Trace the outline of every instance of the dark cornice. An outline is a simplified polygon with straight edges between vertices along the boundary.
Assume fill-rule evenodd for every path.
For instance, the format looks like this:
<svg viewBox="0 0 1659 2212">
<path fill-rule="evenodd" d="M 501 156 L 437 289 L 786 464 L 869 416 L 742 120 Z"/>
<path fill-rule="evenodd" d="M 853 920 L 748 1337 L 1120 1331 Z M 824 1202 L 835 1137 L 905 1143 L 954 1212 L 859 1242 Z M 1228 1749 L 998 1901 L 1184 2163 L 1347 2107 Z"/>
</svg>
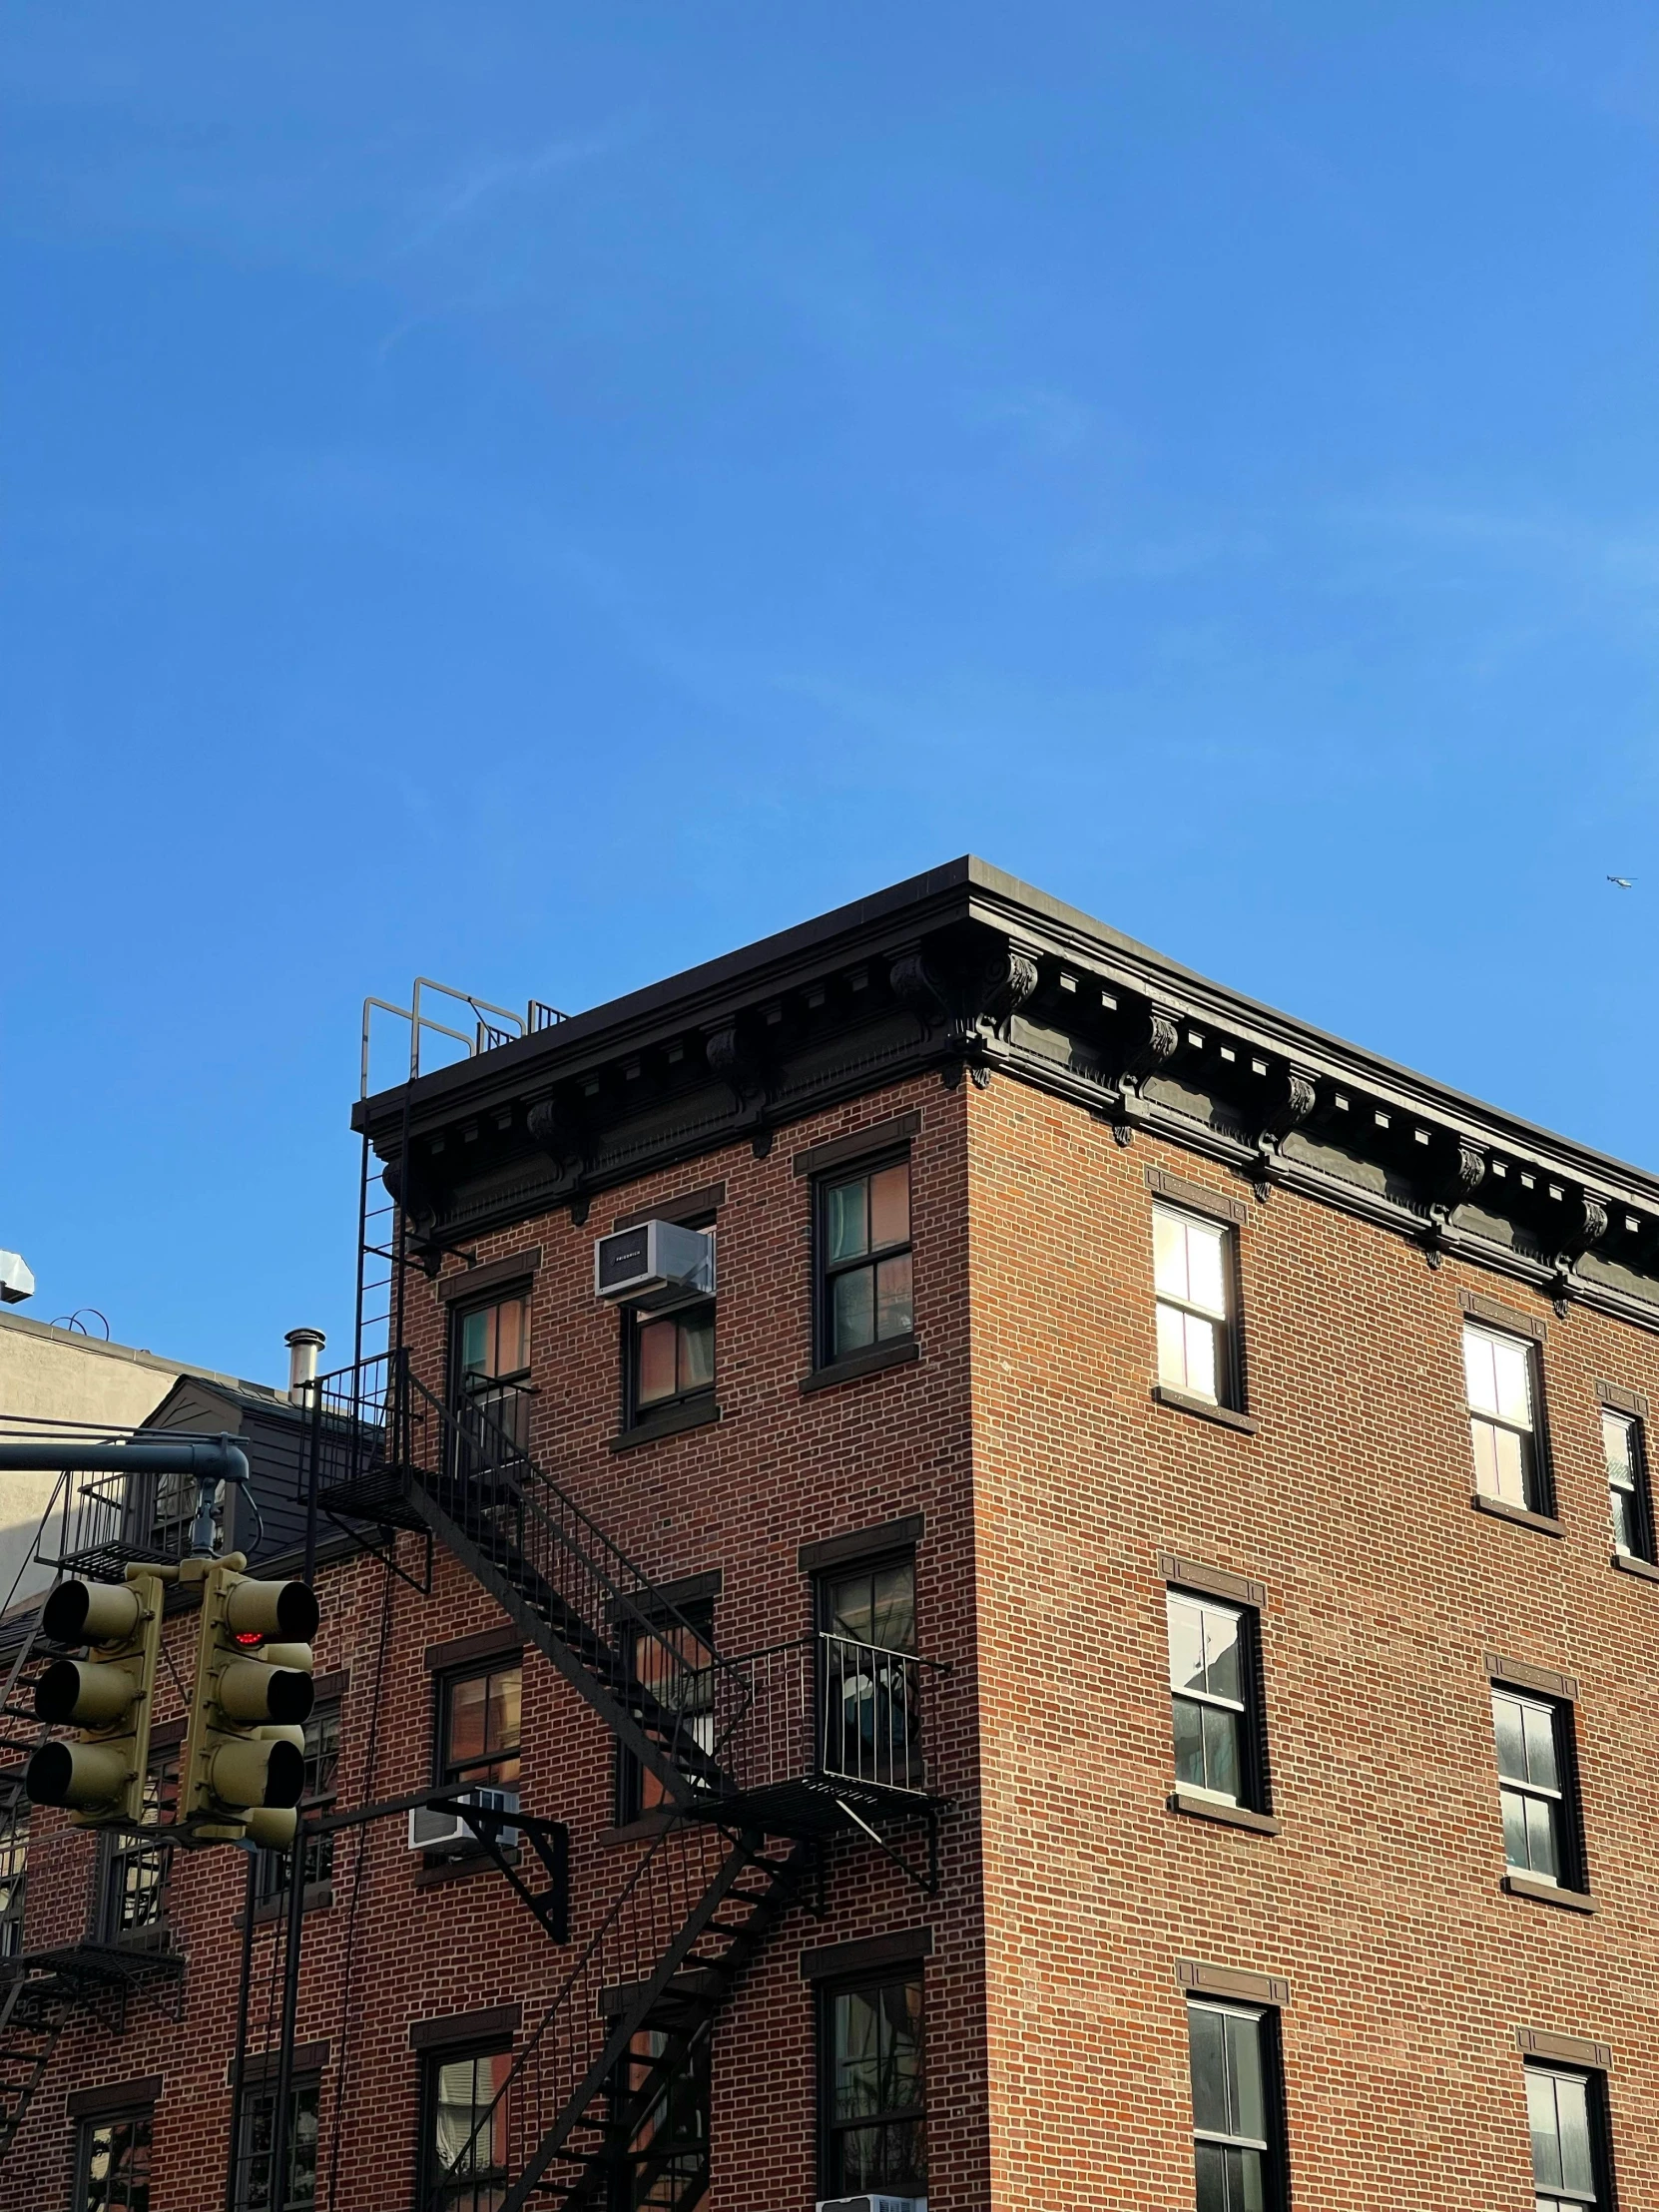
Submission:
<svg viewBox="0 0 1659 2212">
<path fill-rule="evenodd" d="M 408 1138 L 410 1223 L 434 1248 L 567 1203 L 581 1218 L 592 1193 L 745 1138 L 765 1153 L 776 1131 L 827 1106 L 935 1067 L 949 1084 L 1006 1075 L 1084 1104 L 1128 1144 L 1139 1128 L 1218 1159 L 1265 1196 L 1282 1185 L 1374 1220 L 1418 1242 L 1433 1267 L 1450 1251 L 1532 1285 L 1659 1327 L 1659 1181 L 1214 983 L 978 859 L 965 857 L 743 949 L 363 1102 L 352 1117 L 388 1163 L 387 1184 L 401 1198 Z"/>
</svg>

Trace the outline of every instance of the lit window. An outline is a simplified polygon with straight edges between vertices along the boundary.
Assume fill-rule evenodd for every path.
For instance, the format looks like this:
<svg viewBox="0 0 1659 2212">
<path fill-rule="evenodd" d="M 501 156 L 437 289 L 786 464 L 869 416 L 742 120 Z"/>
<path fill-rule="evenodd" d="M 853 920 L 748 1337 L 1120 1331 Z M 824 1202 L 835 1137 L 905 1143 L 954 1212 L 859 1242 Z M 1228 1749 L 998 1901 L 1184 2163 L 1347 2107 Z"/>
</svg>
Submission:
<svg viewBox="0 0 1659 2212">
<path fill-rule="evenodd" d="M 1161 1205 L 1154 1208 L 1155 1283 L 1159 1382 L 1166 1387 L 1218 1403 L 1231 1403 L 1233 1390 L 1229 1287 L 1231 1261 L 1229 1232 L 1223 1227 Z"/>
<path fill-rule="evenodd" d="M 1166 1600 L 1177 1781 L 1184 1787 L 1230 1803 L 1250 1805 L 1256 1797 L 1250 1704 L 1252 1616 L 1218 1601 L 1171 1590 Z"/>
<path fill-rule="evenodd" d="M 529 1448 L 530 1384 L 529 1297 L 517 1293 L 458 1316 L 455 1343 L 457 1406 L 463 1441 L 463 1471 L 476 1475 L 496 1468 Z"/>
<path fill-rule="evenodd" d="M 1192 2001 L 1188 2007 L 1191 2083 L 1194 2123 L 1197 2212 L 1258 2212 L 1275 2201 L 1279 2155 L 1270 2085 L 1272 2017 L 1257 2009 Z"/>
<path fill-rule="evenodd" d="M 489 1786 L 515 1789 L 519 1779 L 521 1696 L 521 1665 L 516 1661 L 482 1672 L 445 1678 L 440 1687 L 440 1713 L 438 1782 L 456 1787 Z"/>
<path fill-rule="evenodd" d="M 715 1689 L 712 1600 L 681 1608 L 678 1617 L 667 1617 L 650 1630 L 639 1628 L 629 1632 L 634 1677 L 665 1712 L 675 1716 L 675 1726 L 688 1750 L 709 1753 L 713 1745 Z M 618 1819 L 625 1823 L 663 1805 L 668 1794 L 664 1782 L 622 1743 L 618 1744 Z"/>
<path fill-rule="evenodd" d="M 1528 2066 L 1526 2080 L 1536 2212 L 1579 2212 L 1609 2200 L 1599 2183 L 1606 2169 L 1606 2147 L 1595 2083 L 1585 2074 Z"/>
<path fill-rule="evenodd" d="M 909 1162 L 903 1160 L 820 1185 L 820 1220 L 822 1341 L 821 1361 L 826 1363 L 911 1336 L 914 1328 L 912 1281 Z"/>
<path fill-rule="evenodd" d="M 715 1306 L 711 1303 L 665 1317 L 640 1312 L 624 1318 L 633 1326 L 631 1405 L 636 1419 L 712 1393 L 715 1378 Z"/>
<path fill-rule="evenodd" d="M 1541 1511 L 1536 1434 L 1536 1383 L 1533 1349 L 1529 1344 L 1466 1324 L 1463 1333 L 1464 1362 L 1477 1489 L 1484 1496 L 1525 1509 Z"/>
</svg>

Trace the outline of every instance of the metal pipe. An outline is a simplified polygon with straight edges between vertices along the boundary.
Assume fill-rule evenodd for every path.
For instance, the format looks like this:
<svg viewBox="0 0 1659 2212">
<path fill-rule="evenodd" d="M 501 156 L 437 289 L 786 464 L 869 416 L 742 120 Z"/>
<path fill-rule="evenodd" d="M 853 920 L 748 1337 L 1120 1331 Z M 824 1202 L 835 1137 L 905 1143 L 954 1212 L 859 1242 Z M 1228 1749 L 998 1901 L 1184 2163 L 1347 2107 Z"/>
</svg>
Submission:
<svg viewBox="0 0 1659 2212">
<path fill-rule="evenodd" d="M 247 1856 L 243 1935 L 237 2020 L 237 2040 L 233 2056 L 230 2145 L 223 2212 L 237 2212 L 243 2196 L 240 2187 L 244 2092 L 256 1912 L 258 1855 L 251 1850 Z"/>
<path fill-rule="evenodd" d="M 0 1471 L 155 1472 L 187 1473 L 219 1480 L 248 1481 L 250 1464 L 241 1446 L 224 1437 L 139 1444 L 89 1443 L 57 1439 L 22 1441 L 0 1440 Z"/>
<path fill-rule="evenodd" d="M 304 1864 L 308 1831 L 301 1817 L 296 1822 L 290 1858 L 281 2017 L 273 2124 L 272 2181 L 269 2201 L 275 2212 L 288 2203 L 289 2166 L 294 2132 L 289 2123 L 303 1916 Z"/>
</svg>

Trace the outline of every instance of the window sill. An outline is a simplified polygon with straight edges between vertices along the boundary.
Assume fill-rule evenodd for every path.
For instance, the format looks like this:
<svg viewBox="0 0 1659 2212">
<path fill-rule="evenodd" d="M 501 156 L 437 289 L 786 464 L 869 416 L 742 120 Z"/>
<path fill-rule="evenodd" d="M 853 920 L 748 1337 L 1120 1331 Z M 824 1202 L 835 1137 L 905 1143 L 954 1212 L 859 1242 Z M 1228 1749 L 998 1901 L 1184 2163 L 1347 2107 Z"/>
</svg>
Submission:
<svg viewBox="0 0 1659 2212">
<path fill-rule="evenodd" d="M 1659 1582 L 1659 1565 L 1631 1554 L 1615 1552 L 1611 1557 L 1611 1564 L 1618 1571 L 1651 1581 Z"/>
<path fill-rule="evenodd" d="M 676 1405 L 665 1412 L 641 1420 L 612 1439 L 609 1447 L 612 1453 L 621 1453 L 719 1421 L 722 1417 L 720 1406 L 710 1399 Z"/>
<path fill-rule="evenodd" d="M 911 1336 L 849 1355 L 829 1364 L 800 1380 L 799 1386 L 800 1394 L 807 1394 L 838 1385 L 892 1368 L 916 1362 L 920 1355 L 919 1340 Z"/>
<path fill-rule="evenodd" d="M 1261 1835 L 1271 1836 L 1281 1834 L 1282 1824 L 1277 1818 L 1240 1806 L 1209 1798 L 1178 1786 L 1169 1795 L 1167 1802 L 1169 1811 L 1194 1817 Z"/>
<path fill-rule="evenodd" d="M 470 1851 L 447 1858 L 429 1854 L 413 1876 L 413 1886 L 418 1890 L 440 1887 L 488 1875 L 496 1871 L 495 1861 L 482 1851 Z M 511 1862 L 515 1855 L 510 1852 L 506 1854 Z"/>
<path fill-rule="evenodd" d="M 1245 1434 L 1257 1434 L 1259 1425 L 1256 1418 L 1236 1409 L 1157 1383 L 1152 1392 L 1154 1401 Z"/>
<path fill-rule="evenodd" d="M 1533 1511 L 1476 1492 L 1471 1494 L 1471 1504 L 1474 1510 L 1519 1526 L 1527 1527 L 1557 1538 L 1564 1537 L 1564 1525 L 1558 1518 Z"/>
<path fill-rule="evenodd" d="M 1502 1888 L 1509 1895 L 1532 1900 L 1584 1915 L 1592 1915 L 1598 1909 L 1589 1895 L 1520 1874 L 1510 1873 L 1503 1878 Z"/>
<path fill-rule="evenodd" d="M 254 1919 L 256 1927 L 287 1917 L 287 1899 L 285 1892 L 255 1904 Z M 302 1913 L 331 1909 L 334 1901 L 331 1883 L 308 1884 L 303 1892 Z M 233 1926 L 240 1929 L 245 1925 L 245 1915 L 239 1911 L 234 1915 Z"/>
</svg>

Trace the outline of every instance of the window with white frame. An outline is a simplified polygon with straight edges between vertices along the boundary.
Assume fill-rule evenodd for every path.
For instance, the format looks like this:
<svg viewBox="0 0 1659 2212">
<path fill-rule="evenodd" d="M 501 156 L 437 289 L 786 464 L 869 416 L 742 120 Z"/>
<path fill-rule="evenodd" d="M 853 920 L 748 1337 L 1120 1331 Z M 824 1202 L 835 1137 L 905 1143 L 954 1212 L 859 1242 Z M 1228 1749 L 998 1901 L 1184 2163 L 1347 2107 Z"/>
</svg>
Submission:
<svg viewBox="0 0 1659 2212">
<path fill-rule="evenodd" d="M 1464 1365 L 1477 1493 L 1499 1502 L 1532 1511 L 1544 1511 L 1539 1448 L 1538 1394 L 1534 1347 L 1530 1343 L 1469 1323 L 1463 1330 Z"/>
<path fill-rule="evenodd" d="M 1162 1204 L 1153 1209 L 1158 1378 L 1160 1385 L 1227 1406 L 1235 1402 L 1236 1377 L 1233 1339 L 1232 1260 L 1231 1232 L 1222 1225 Z"/>
<path fill-rule="evenodd" d="M 1622 1556 L 1652 1560 L 1653 1548 L 1643 1423 L 1638 1417 L 1605 1407 L 1600 1416 L 1615 1551 Z"/>
<path fill-rule="evenodd" d="M 1570 1752 L 1562 1708 L 1549 1701 L 1498 1687 L 1492 1699 L 1506 1863 L 1511 1872 L 1570 1888 L 1580 1886 L 1583 1872 L 1574 1864 Z"/>
<path fill-rule="evenodd" d="M 1170 1589 L 1166 1601 L 1176 1774 L 1179 1785 L 1231 1804 L 1252 1805 L 1258 1797 L 1252 1704 L 1252 1615 L 1215 1598 Z"/>
</svg>

